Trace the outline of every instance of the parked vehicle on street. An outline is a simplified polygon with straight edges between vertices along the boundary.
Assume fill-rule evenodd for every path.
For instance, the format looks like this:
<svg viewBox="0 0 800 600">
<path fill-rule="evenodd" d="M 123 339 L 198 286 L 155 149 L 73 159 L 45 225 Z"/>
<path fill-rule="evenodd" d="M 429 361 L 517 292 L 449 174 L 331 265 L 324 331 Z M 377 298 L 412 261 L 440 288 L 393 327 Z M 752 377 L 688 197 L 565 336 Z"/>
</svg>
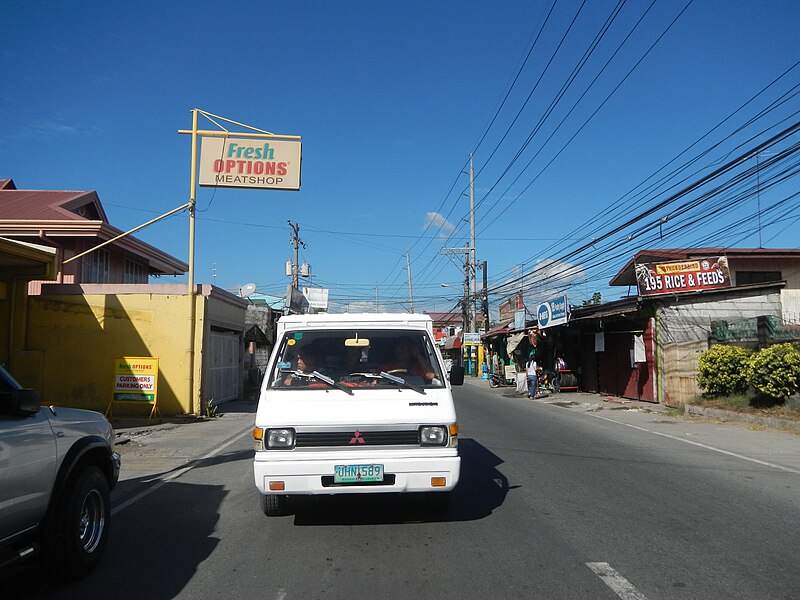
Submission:
<svg viewBox="0 0 800 600">
<path fill-rule="evenodd" d="M 301 495 L 393 493 L 424 493 L 431 509 L 446 510 L 451 491 L 459 481 L 458 425 L 450 386 L 463 384 L 464 368 L 453 365 L 448 380 L 439 351 L 433 340 L 431 319 L 428 315 L 402 314 L 320 314 L 287 316 L 279 319 L 277 342 L 262 383 L 254 431 L 255 450 L 254 475 L 264 513 L 270 516 L 288 513 L 290 497 Z"/>
<path fill-rule="evenodd" d="M 515 385 L 515 382 L 508 380 L 503 374 L 495 373 L 488 373 L 488 382 L 490 387 L 494 388 Z"/>
<path fill-rule="evenodd" d="M 120 457 L 114 450 L 114 432 L 109 422 L 98 412 L 65 408 L 41 407 L 38 392 L 24 388 L 4 369 L 0 366 L 0 569 L 40 555 L 50 569 L 62 577 L 74 579 L 87 575 L 99 562 L 107 542 L 110 526 L 110 492 L 119 477 Z"/>
</svg>

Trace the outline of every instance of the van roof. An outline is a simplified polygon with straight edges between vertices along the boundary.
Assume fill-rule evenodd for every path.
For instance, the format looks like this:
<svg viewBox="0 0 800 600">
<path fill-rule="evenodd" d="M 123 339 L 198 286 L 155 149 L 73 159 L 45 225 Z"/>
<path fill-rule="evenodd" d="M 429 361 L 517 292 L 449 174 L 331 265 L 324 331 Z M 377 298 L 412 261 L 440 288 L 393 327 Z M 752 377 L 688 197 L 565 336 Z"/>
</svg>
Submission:
<svg viewBox="0 0 800 600">
<path fill-rule="evenodd" d="M 431 326 L 432 320 L 430 316 L 426 314 L 400 313 L 353 313 L 333 314 L 325 313 L 323 314 L 302 314 L 282 316 L 278 321 L 279 325 L 293 327 L 306 325 L 314 327 L 361 325 L 405 325 L 417 328 L 427 328 Z"/>
</svg>

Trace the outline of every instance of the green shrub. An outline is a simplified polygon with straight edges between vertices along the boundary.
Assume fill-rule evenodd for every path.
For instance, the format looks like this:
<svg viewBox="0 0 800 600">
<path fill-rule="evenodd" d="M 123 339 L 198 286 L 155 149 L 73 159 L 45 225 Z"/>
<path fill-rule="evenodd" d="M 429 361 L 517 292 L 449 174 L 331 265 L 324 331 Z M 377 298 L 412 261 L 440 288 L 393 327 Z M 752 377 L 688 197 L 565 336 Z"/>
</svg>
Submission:
<svg viewBox="0 0 800 600">
<path fill-rule="evenodd" d="M 744 392 L 747 388 L 748 383 L 744 373 L 748 363 L 749 351 L 736 346 L 714 345 L 707 351 L 701 354 L 699 358 L 697 382 L 700 388 L 713 395 L 728 395 L 738 392 Z"/>
<path fill-rule="evenodd" d="M 800 390 L 800 352 L 793 344 L 785 343 L 772 346 L 761 350 L 751 356 L 746 369 L 747 382 L 757 390 L 771 397 L 783 399 Z"/>
</svg>

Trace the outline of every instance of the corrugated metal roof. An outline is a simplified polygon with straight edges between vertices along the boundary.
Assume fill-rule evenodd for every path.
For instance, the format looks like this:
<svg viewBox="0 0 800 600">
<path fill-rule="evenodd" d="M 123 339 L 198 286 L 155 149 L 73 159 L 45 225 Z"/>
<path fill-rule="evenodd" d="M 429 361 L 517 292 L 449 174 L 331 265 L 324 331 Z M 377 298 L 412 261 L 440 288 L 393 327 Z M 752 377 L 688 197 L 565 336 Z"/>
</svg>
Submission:
<svg viewBox="0 0 800 600">
<path fill-rule="evenodd" d="M 0 189 L 0 220 L 35 220 L 39 221 L 62 220 L 101 220 L 107 222 L 105 214 L 94 191 L 53 191 Z M 78 214 L 84 211 L 84 215 Z"/>
</svg>

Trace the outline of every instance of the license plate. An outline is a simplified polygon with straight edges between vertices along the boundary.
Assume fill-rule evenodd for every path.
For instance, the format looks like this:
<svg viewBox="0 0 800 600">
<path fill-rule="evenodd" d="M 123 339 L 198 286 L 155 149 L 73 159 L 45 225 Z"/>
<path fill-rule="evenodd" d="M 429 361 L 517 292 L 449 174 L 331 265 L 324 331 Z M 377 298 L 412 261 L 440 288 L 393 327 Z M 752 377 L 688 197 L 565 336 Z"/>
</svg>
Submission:
<svg viewBox="0 0 800 600">
<path fill-rule="evenodd" d="M 360 465 L 336 465 L 334 475 L 334 483 L 351 483 L 374 482 L 382 482 L 384 478 L 384 466 L 381 464 L 364 464 Z"/>
</svg>

